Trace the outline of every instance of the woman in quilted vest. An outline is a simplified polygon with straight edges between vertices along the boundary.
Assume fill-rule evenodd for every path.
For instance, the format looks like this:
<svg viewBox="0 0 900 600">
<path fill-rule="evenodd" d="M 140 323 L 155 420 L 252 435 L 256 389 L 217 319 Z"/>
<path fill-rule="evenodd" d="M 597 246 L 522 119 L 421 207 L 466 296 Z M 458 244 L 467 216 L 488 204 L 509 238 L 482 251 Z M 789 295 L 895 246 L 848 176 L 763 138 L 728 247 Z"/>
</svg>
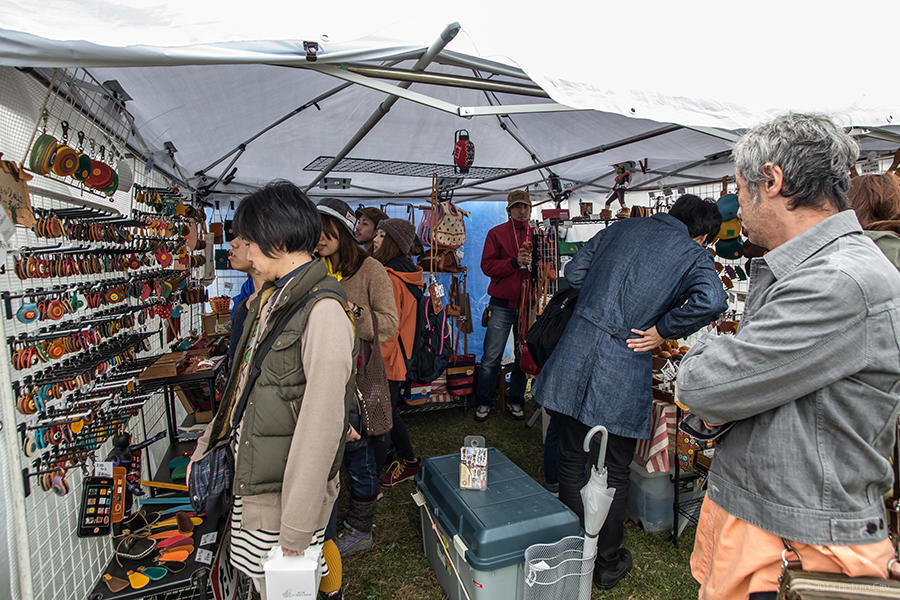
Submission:
<svg viewBox="0 0 900 600">
<path fill-rule="evenodd" d="M 361 341 L 372 343 L 376 337 L 373 322 L 377 319 L 377 341 L 389 340 L 396 334 L 398 326 L 397 310 L 391 282 L 383 266 L 375 259 L 366 255 L 354 237 L 355 215 L 347 204 L 337 198 L 324 198 L 317 205 L 322 221 L 322 233 L 316 252 L 324 261 L 330 274 L 340 282 L 356 315 L 356 328 Z M 360 424 L 358 409 L 354 403 L 351 407 L 347 449 L 344 455 L 344 462 L 350 476 L 350 503 L 341 534 L 335 537 L 341 556 L 369 548 L 372 543 L 372 529 L 378 493 L 378 475 L 375 448 L 379 440 L 366 435 Z M 326 536 L 336 536 L 336 526 L 331 526 Z M 332 516 L 332 525 L 336 525 L 336 515 Z"/>
<path fill-rule="evenodd" d="M 392 443 L 398 458 L 379 479 L 380 486 L 391 487 L 413 478 L 419 469 L 419 461 L 415 455 L 404 423 L 397 410 L 400 400 L 400 387 L 407 375 L 406 360 L 410 355 L 415 339 L 418 306 L 424 285 L 422 269 L 414 265 L 408 254 L 415 238 L 415 229 L 408 220 L 392 218 L 380 221 L 375 232 L 373 257 L 383 264 L 390 278 L 399 316 L 399 330 L 393 337 L 381 343 L 390 387 L 393 414 L 393 427 L 389 439 L 379 443 L 376 449 L 376 456 L 379 472 L 383 466 L 389 448 Z"/>
<path fill-rule="evenodd" d="M 234 228 L 248 244 L 248 258 L 263 284 L 250 304 L 221 403 L 214 419 L 199 440 L 189 468 L 212 448 L 230 442 L 234 451 L 234 503 L 230 510 L 230 563 L 248 576 L 265 599 L 263 563 L 272 547 L 280 545 L 285 555 L 301 554 L 309 545 L 323 545 L 323 576 L 319 598 L 341 598 L 340 557 L 332 542 L 325 542 L 325 530 L 339 491 L 339 477 L 347 425 L 347 413 L 355 391 L 353 372 L 357 346 L 343 288 L 328 276 L 324 263 L 312 258 L 322 227 L 314 204 L 293 183 L 272 183 L 242 200 L 235 215 Z"/>
</svg>

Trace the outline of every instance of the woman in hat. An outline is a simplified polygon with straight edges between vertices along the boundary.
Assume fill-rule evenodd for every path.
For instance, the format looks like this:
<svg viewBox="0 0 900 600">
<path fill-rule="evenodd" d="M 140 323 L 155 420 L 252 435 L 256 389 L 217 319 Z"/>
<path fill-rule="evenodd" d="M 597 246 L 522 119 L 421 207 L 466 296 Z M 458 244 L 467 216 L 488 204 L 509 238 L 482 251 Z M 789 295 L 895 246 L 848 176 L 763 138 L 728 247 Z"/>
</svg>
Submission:
<svg viewBox="0 0 900 600">
<path fill-rule="evenodd" d="M 397 310 L 390 279 L 383 266 L 375 259 L 366 255 L 354 238 L 355 215 L 347 204 L 337 198 L 324 198 L 317 205 L 322 221 L 322 232 L 316 252 L 324 261 L 330 274 L 340 282 L 347 294 L 349 305 L 356 315 L 356 328 L 361 342 L 372 342 L 376 338 L 373 323 L 377 319 L 377 337 L 379 341 L 389 339 L 396 334 L 398 326 Z M 350 503 L 343 530 L 337 538 L 337 545 L 342 555 L 366 549 L 372 545 L 372 527 L 377 499 L 378 475 L 375 453 L 375 444 L 379 440 L 368 437 L 360 425 L 355 405 L 351 405 L 348 445 L 344 455 L 344 462 L 350 475 Z"/>
<path fill-rule="evenodd" d="M 369 255 L 374 251 L 374 240 L 376 225 L 383 220 L 389 218 L 383 211 L 376 207 L 366 207 L 360 206 L 355 213 L 357 220 L 354 233 L 357 241 Z"/>
<path fill-rule="evenodd" d="M 390 487 L 413 478 L 419 469 L 419 461 L 415 455 L 405 426 L 397 410 L 400 400 L 400 387 L 407 377 L 406 361 L 409 357 L 415 340 L 416 322 L 419 301 L 422 297 L 424 284 L 422 269 L 414 265 L 408 254 L 415 238 L 415 229 L 411 223 L 403 219 L 392 218 L 380 221 L 375 232 L 373 257 L 383 264 L 390 278 L 399 316 L 399 331 L 389 339 L 382 342 L 382 350 L 390 387 L 393 412 L 393 426 L 390 437 L 379 444 L 375 450 L 379 471 L 384 464 L 389 446 L 393 444 L 398 458 L 379 479 L 380 486 Z"/>
</svg>

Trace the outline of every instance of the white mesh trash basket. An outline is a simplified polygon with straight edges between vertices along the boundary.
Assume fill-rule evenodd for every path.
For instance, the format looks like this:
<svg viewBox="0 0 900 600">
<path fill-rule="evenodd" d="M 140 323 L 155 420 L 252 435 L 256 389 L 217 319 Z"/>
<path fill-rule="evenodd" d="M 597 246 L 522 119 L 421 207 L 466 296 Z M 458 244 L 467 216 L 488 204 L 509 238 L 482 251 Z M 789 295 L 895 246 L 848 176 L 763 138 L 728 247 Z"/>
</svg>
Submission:
<svg viewBox="0 0 900 600">
<path fill-rule="evenodd" d="M 584 558 L 584 537 L 570 535 L 553 544 L 538 544 L 528 547 L 525 552 L 525 579 L 524 600 L 571 600 L 579 598 L 584 583 L 590 589 L 594 558 Z"/>
</svg>

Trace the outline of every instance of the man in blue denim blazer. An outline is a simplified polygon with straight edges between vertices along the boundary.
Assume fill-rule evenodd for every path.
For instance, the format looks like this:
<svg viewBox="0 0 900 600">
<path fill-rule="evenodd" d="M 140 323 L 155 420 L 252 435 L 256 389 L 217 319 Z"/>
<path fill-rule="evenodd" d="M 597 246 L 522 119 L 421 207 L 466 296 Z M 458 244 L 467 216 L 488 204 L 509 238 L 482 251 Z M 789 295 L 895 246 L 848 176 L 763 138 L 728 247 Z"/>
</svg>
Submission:
<svg viewBox="0 0 900 600">
<path fill-rule="evenodd" d="M 900 393 L 900 274 L 863 232 L 853 211 L 848 209 L 849 171 L 859 154 L 856 142 L 825 116 L 790 114 L 750 130 L 733 148 L 741 219 L 751 241 L 771 250 L 763 257 L 752 260 L 750 289 L 737 335 L 704 338 L 683 358 L 677 379 L 677 395 L 693 414 L 713 425 L 732 420 L 735 424 L 718 443 L 692 555 L 692 572 L 701 584 L 700 598 L 744 598 L 777 591 L 784 539 L 793 545 L 807 569 L 886 578 L 892 551 L 882 497 L 893 481 L 889 456 L 895 439 Z"/>
<path fill-rule="evenodd" d="M 582 442 L 589 428 L 603 424 L 609 432 L 606 460 L 609 485 L 616 490 L 610 513 L 600 533 L 594 579 L 599 588 L 610 589 L 631 569 L 631 554 L 621 547 L 631 462 L 637 440 L 650 438 L 652 406 L 651 377 L 651 351 L 665 339 L 685 337 L 711 321 L 726 309 L 726 294 L 714 267 L 713 257 L 704 247 L 715 239 L 722 222 L 716 204 L 687 194 L 676 202 L 669 213 L 617 222 L 594 236 L 566 267 L 566 279 L 581 290 L 575 310 L 559 342 L 533 388 L 535 398 L 550 412 L 557 428 L 559 444 L 559 498 L 583 519 L 583 507 L 579 491 L 584 484 L 588 456 L 582 449 Z"/>
</svg>

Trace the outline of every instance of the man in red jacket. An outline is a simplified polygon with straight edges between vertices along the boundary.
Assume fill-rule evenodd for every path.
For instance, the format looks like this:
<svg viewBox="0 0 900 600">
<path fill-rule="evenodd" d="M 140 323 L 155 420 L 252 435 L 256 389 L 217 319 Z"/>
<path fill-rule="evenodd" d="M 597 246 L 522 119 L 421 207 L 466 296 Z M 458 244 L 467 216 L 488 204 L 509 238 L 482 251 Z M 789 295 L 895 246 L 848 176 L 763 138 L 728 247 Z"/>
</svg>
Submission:
<svg viewBox="0 0 900 600">
<path fill-rule="evenodd" d="M 507 212 L 510 217 L 508 221 L 491 229 L 486 236 L 481 261 L 481 269 L 491 280 L 488 288 L 489 300 L 487 326 L 481 363 L 476 378 L 475 393 L 477 406 L 475 414 L 475 421 L 486 421 L 494 404 L 497 379 L 501 361 L 511 327 L 517 337 L 517 323 L 522 283 L 529 275 L 528 267 L 531 263 L 531 230 L 529 223 L 531 212 L 530 194 L 524 190 L 514 190 L 508 194 Z M 518 349 L 510 379 L 510 387 L 505 409 L 516 419 L 524 419 L 523 405 L 526 377 L 518 365 Z"/>
</svg>

